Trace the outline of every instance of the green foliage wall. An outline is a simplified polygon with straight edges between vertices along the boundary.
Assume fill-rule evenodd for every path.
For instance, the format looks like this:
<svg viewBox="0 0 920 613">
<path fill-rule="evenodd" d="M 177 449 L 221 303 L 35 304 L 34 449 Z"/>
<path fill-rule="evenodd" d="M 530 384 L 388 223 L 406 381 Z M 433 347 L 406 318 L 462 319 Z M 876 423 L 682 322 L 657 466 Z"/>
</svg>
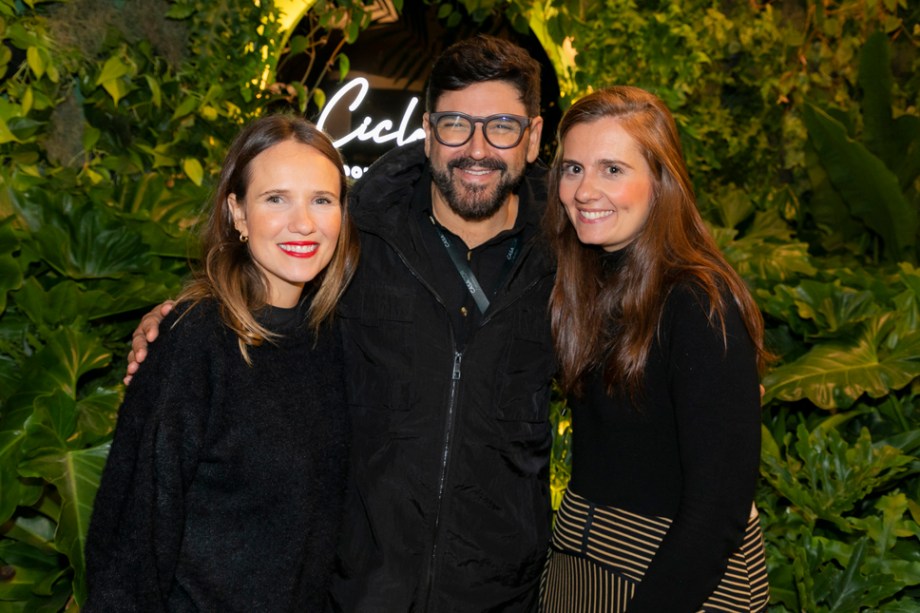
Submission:
<svg viewBox="0 0 920 613">
<path fill-rule="evenodd" d="M 918 215 L 920 211 L 920 90 L 918 86 L 920 11 L 904 2 L 827 2 L 725 3 L 696 0 L 640 3 L 627 0 L 561 2 L 547 26 L 557 42 L 568 36 L 577 52 L 574 96 L 613 83 L 633 84 L 655 91 L 668 103 L 678 121 L 701 206 L 721 247 L 749 284 L 765 314 L 770 344 L 781 358 L 764 380 L 763 484 L 757 498 L 766 535 L 772 594 L 771 611 L 920 611 L 920 461 L 920 367 Z M 552 486 L 557 501 L 567 481 L 568 412 L 562 399 L 555 405 L 558 433 Z"/>
<path fill-rule="evenodd" d="M 309 97 L 323 94 L 313 86 L 272 83 L 282 49 L 314 52 L 331 26 L 343 29 L 349 42 L 370 24 L 370 10 L 357 0 L 316 2 L 314 40 L 287 40 L 272 0 L 0 0 L 0 267 L 0 611 L 76 611 L 86 595 L 83 548 L 92 503 L 123 393 L 121 382 L 130 333 L 149 306 L 176 295 L 195 255 L 191 236 L 206 205 L 225 150 L 244 122 L 276 103 L 302 108 Z M 338 54 L 340 68 L 348 61 Z"/>
<path fill-rule="evenodd" d="M 123 391 L 120 381 L 130 331 L 148 305 L 175 294 L 187 272 L 189 226 L 208 197 L 209 181 L 229 141 L 246 118 L 262 110 L 257 79 L 272 67 L 269 55 L 261 53 L 278 39 L 271 4 L 147 0 L 44 2 L 0 1 L 0 73 L 7 73 L 0 87 L 0 367 L 0 611 L 76 610 L 85 595 L 82 551 L 93 498 Z"/>
<path fill-rule="evenodd" d="M 611 83 L 631 83 L 651 89 L 668 101 L 678 120 L 703 210 L 728 257 L 749 282 L 767 318 L 770 341 L 781 358 L 765 380 L 763 485 L 758 495 L 766 535 L 775 611 L 918 611 L 920 576 L 920 332 L 920 271 L 917 267 L 920 154 L 920 73 L 918 8 L 903 0 L 745 2 L 588 0 L 464 0 L 436 2 L 447 25 L 505 14 L 518 29 L 536 28 L 557 57 L 567 36 L 578 54 L 563 106 L 580 93 Z M 351 41 L 369 22 L 361 2 L 318 2 L 315 37 L 286 41 L 271 2 L 179 0 L 0 0 L 0 265 L 0 611 L 76 611 L 84 595 L 82 547 L 91 504 L 122 394 L 121 378 L 128 336 L 144 309 L 177 291 L 188 268 L 188 238 L 228 141 L 244 121 L 282 98 L 298 108 L 323 95 L 308 84 L 271 84 L 282 46 L 307 51 L 322 42 L 324 27 L 344 23 Z M 562 398 L 555 403 L 554 494 L 558 499 L 567 481 L 569 418 Z"/>
</svg>

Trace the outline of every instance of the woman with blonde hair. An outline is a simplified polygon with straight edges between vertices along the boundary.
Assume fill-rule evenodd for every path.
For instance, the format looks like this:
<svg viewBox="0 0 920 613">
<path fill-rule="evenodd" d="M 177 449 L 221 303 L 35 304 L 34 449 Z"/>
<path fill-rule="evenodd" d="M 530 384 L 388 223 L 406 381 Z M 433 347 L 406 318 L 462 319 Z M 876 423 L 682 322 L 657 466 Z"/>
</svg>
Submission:
<svg viewBox="0 0 920 613">
<path fill-rule="evenodd" d="M 201 270 L 181 294 L 176 308 L 167 318 L 143 370 L 136 375 L 126 395 L 95 504 L 86 547 L 89 596 L 84 611 L 301 611 L 323 609 L 339 527 L 347 465 L 349 427 L 345 402 L 340 341 L 330 322 L 337 302 L 353 274 L 359 256 L 356 235 L 345 205 L 346 185 L 341 158 L 326 135 L 302 117 L 275 115 L 254 120 L 233 142 L 226 157 L 203 241 Z"/>
<path fill-rule="evenodd" d="M 702 611 L 762 611 L 766 606 L 768 593 L 762 536 L 753 502 L 759 467 L 761 427 L 759 373 L 769 356 L 763 344 L 763 318 L 743 282 L 720 253 L 698 213 L 674 120 L 660 99 L 636 87 L 612 87 L 581 98 L 564 114 L 559 127 L 559 147 L 550 175 L 550 199 L 544 223 L 559 263 L 550 309 L 563 389 L 569 393 L 573 417 L 573 475 L 556 521 L 542 598 L 545 612 L 680 613 Z"/>
</svg>

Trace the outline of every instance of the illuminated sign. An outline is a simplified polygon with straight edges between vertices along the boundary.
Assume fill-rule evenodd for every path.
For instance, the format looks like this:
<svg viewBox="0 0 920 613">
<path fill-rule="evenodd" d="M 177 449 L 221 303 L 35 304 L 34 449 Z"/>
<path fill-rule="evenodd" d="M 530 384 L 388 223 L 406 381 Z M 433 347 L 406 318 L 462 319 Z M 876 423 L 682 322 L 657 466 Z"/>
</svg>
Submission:
<svg viewBox="0 0 920 613">
<path fill-rule="evenodd" d="M 394 122 L 386 118 L 378 120 L 366 115 L 362 122 L 347 134 L 334 140 L 334 146 L 340 148 L 353 141 L 364 142 L 371 142 L 378 145 L 385 145 L 389 143 L 400 145 L 423 139 L 426 133 L 420 128 L 416 128 L 410 132 L 409 124 L 419 102 L 418 97 L 411 97 L 402 115 L 398 128 L 394 130 Z M 365 100 L 370 89 L 370 82 L 362 76 L 350 81 L 340 89 L 329 99 L 316 123 L 318 128 L 325 130 L 325 124 L 332 114 L 340 108 L 347 96 L 354 93 L 354 99 L 347 107 L 348 113 L 354 113 Z M 345 175 L 356 180 L 362 177 L 369 167 L 357 164 L 344 166 Z"/>
<path fill-rule="evenodd" d="M 418 103 L 418 97 L 412 97 L 403 114 L 398 130 L 392 132 L 394 124 L 390 119 L 383 119 L 375 123 L 373 118 L 366 116 L 359 126 L 346 135 L 334 141 L 334 145 L 339 148 L 355 139 L 362 141 L 371 141 L 378 144 L 384 144 L 395 140 L 397 145 L 401 145 L 425 138 L 425 132 L 420 128 L 416 128 L 410 135 L 406 136 L 409 121 Z M 324 130 L 324 124 L 329 116 L 346 95 L 356 88 L 360 88 L 358 95 L 348 107 L 349 112 L 355 112 L 364 100 L 369 90 L 369 83 L 366 78 L 360 77 L 354 79 L 341 88 L 326 104 L 317 122 L 317 127 Z"/>
</svg>

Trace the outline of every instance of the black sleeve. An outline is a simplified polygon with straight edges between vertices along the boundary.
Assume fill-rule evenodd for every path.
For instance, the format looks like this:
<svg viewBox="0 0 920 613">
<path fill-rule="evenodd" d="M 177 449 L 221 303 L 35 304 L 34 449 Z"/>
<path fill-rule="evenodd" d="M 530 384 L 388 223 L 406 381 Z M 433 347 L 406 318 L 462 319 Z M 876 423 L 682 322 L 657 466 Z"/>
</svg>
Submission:
<svg viewBox="0 0 920 613">
<path fill-rule="evenodd" d="M 717 323 L 711 324 L 708 318 L 709 299 L 702 292 L 678 287 L 669 298 L 665 318 L 668 339 L 670 393 L 676 414 L 683 480 L 678 513 L 653 560 L 628 609 L 629 613 L 695 612 L 716 587 L 727 566 L 730 555 L 741 545 L 751 510 L 759 470 L 761 424 L 759 382 L 754 347 L 731 296 L 726 298 L 727 348 Z"/>
<path fill-rule="evenodd" d="M 95 501 L 85 549 L 89 595 L 82 611 L 161 611 L 171 586 L 184 528 L 184 492 L 195 471 L 197 454 L 209 410 L 209 393 L 213 356 L 211 326 L 206 325 L 197 307 L 172 327 L 177 318 L 172 314 L 162 323 L 163 336 L 151 346 L 148 359 L 132 381 L 120 410 L 114 437 Z"/>
</svg>

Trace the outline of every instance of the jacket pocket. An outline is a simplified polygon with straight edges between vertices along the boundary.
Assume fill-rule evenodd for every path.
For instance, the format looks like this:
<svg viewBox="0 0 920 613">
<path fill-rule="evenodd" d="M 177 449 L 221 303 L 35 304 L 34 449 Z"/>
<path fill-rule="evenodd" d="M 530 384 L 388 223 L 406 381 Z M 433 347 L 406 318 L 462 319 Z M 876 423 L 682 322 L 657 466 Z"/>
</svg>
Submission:
<svg viewBox="0 0 920 613">
<path fill-rule="evenodd" d="M 551 380 L 554 370 L 554 359 L 548 318 L 544 308 L 521 309 L 516 315 L 510 340 L 504 357 L 502 370 L 499 376 L 500 385 L 497 406 L 497 419 L 504 421 L 519 421 L 535 423 L 547 422 Z"/>
<path fill-rule="evenodd" d="M 339 316 L 348 319 L 355 319 L 369 326 L 374 326 L 388 321 L 406 323 L 412 323 L 414 319 L 413 314 L 415 289 L 389 285 L 364 283 L 362 288 L 353 288 L 347 292 L 339 304 Z"/>
<path fill-rule="evenodd" d="M 414 323 L 414 289 L 410 288 L 365 283 L 358 291 L 349 291 L 340 303 L 338 312 L 341 324 L 346 368 L 346 386 L 349 405 L 359 417 L 364 413 L 377 428 L 382 427 L 381 433 L 386 432 L 387 413 L 405 411 L 409 408 L 410 376 L 414 367 L 414 344 L 410 341 Z"/>
</svg>

